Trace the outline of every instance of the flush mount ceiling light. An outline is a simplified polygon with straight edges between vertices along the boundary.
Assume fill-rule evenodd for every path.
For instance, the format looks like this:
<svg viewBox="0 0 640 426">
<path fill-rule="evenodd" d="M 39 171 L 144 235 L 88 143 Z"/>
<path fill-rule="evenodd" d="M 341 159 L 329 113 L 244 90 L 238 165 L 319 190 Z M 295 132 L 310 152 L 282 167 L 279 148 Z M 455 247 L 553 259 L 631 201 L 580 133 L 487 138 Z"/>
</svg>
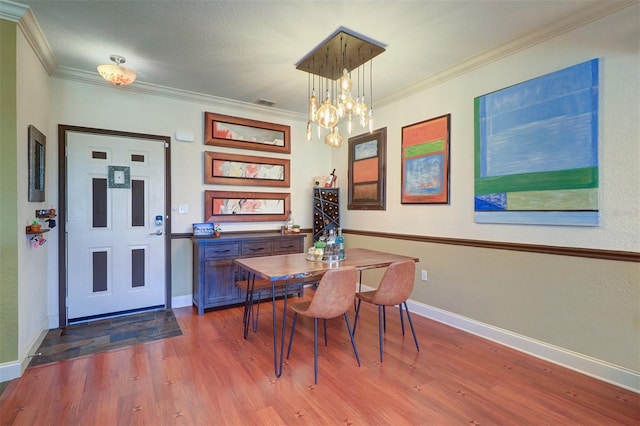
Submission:
<svg viewBox="0 0 640 426">
<path fill-rule="evenodd" d="M 308 93 L 309 115 L 306 133 L 306 139 L 310 141 L 313 137 L 312 124 L 316 123 L 318 136 L 322 138 L 323 129 L 329 130 L 323 140 L 328 145 L 338 148 L 343 145 L 343 139 L 339 132 L 338 125 L 346 120 L 348 133 L 351 134 L 354 119 L 363 127 L 369 127 L 369 132 L 373 130 L 372 85 L 372 59 L 386 50 L 384 45 L 343 27 L 341 27 L 296 64 L 297 69 L 308 73 Z M 369 105 L 365 95 L 365 65 L 369 62 Z M 356 69 L 358 76 L 354 98 L 354 84 L 350 73 Z M 321 103 L 316 96 L 316 75 L 320 91 Z M 360 67 L 362 67 L 362 87 L 360 83 Z"/>
<path fill-rule="evenodd" d="M 117 55 L 111 55 L 109 59 L 117 65 L 107 64 L 98 66 L 97 69 L 101 76 L 110 83 L 117 86 L 126 86 L 134 82 L 137 76 L 135 72 L 125 67 L 120 65 L 126 62 L 124 57 Z"/>
</svg>

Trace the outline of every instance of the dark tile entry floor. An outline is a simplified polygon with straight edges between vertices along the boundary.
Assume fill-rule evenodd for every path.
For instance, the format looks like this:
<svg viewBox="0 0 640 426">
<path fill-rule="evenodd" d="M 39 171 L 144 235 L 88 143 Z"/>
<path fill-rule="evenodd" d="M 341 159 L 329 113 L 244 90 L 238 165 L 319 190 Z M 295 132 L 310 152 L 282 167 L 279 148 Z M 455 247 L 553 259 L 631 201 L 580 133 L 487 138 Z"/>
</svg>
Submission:
<svg viewBox="0 0 640 426">
<path fill-rule="evenodd" d="M 32 358 L 29 367 L 73 358 L 124 347 L 135 344 L 181 335 L 182 332 L 171 309 L 153 311 L 71 325 L 63 328 L 53 329 L 48 332 L 36 353 L 42 354 Z"/>
</svg>

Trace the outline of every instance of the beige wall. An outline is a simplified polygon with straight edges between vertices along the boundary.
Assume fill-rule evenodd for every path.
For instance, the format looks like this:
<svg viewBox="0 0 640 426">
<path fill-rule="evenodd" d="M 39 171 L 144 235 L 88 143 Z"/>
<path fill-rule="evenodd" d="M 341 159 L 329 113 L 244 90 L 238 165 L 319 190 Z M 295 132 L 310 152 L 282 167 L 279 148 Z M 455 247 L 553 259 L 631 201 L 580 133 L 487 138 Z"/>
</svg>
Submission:
<svg viewBox="0 0 640 426">
<path fill-rule="evenodd" d="M 49 142 L 56 139 L 57 131 L 51 122 L 50 106 L 50 79 L 28 42 L 23 33 L 19 30 L 17 41 L 17 68 L 18 72 L 17 85 L 17 122 L 18 136 L 17 140 L 18 188 L 18 229 L 20 234 L 18 247 L 19 267 L 19 354 L 21 358 L 26 358 L 43 330 L 48 329 L 48 298 L 47 283 L 51 280 L 49 259 L 51 252 L 57 255 L 58 227 L 43 236 L 47 241 L 45 245 L 35 248 L 31 247 L 29 239 L 23 235 L 24 227 L 30 223 L 34 217 L 36 209 L 45 209 L 56 206 L 52 194 L 57 193 L 57 152 Z M 33 125 L 46 136 L 46 161 L 45 202 L 28 202 L 28 175 L 26 166 L 28 162 L 28 152 L 27 145 L 29 125 Z"/>
<path fill-rule="evenodd" d="M 500 59 L 488 61 L 484 66 L 450 78 L 393 104 L 377 108 L 377 124 L 387 126 L 387 210 L 379 212 L 342 210 L 343 226 L 348 229 L 369 230 L 402 234 L 639 252 L 640 248 L 640 97 L 640 29 L 637 24 L 640 17 L 640 4 Z M 640 264 L 467 247 L 370 238 L 346 234 L 347 246 L 370 247 L 418 256 L 421 260 L 419 267 L 428 270 L 429 282 L 418 281 L 412 299 L 433 307 L 614 365 L 640 373 Z M 473 98 L 596 57 L 601 59 L 600 79 L 599 140 L 600 181 L 599 196 L 601 220 L 599 227 L 543 226 L 475 224 L 473 214 L 474 176 Z M 451 201 L 449 205 L 401 205 L 400 200 L 400 147 L 402 126 L 451 112 Z M 347 151 L 334 152 L 333 159 L 343 178 L 347 174 Z"/>
<path fill-rule="evenodd" d="M 635 371 L 640 371 L 639 325 L 640 275 L 640 264 L 634 263 L 491 249 L 376 238 L 346 234 L 346 247 L 364 247 L 418 257 L 416 284 L 411 299 L 439 309 L 542 342 Z M 362 279 L 365 284 L 375 286 L 380 278 L 380 272 L 366 271 Z M 428 270 L 428 282 L 420 281 L 420 269 Z"/>
</svg>

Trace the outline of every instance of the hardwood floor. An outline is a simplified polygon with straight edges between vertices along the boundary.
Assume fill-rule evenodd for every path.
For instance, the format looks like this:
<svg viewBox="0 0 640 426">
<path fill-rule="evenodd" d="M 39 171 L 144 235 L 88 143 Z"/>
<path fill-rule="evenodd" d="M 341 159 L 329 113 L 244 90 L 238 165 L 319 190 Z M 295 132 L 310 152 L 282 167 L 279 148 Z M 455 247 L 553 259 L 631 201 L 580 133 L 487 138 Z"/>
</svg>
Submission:
<svg viewBox="0 0 640 426">
<path fill-rule="evenodd" d="M 341 317 L 328 321 L 328 346 L 319 346 L 319 383 L 313 385 L 313 324 L 311 319 L 299 318 L 290 359 L 286 361 L 282 378 L 274 377 L 270 302 L 261 304 L 259 329 L 246 340 L 242 338 L 242 308 L 234 308 L 197 315 L 193 307 L 174 310 L 184 335 L 100 354 L 29 368 L 22 377 L 10 382 L 0 397 L 0 424 L 5 425 L 73 425 L 184 424 L 207 425 L 292 424 L 396 425 L 409 424 L 466 425 L 640 425 L 640 395 L 540 360 L 413 314 L 421 350 L 417 352 L 409 329 L 401 336 L 397 309 L 388 309 L 383 364 L 378 359 L 377 310 L 363 303 L 356 338 L 363 366 L 357 367 L 344 321 Z M 289 332 L 292 315 L 288 313 Z"/>
</svg>

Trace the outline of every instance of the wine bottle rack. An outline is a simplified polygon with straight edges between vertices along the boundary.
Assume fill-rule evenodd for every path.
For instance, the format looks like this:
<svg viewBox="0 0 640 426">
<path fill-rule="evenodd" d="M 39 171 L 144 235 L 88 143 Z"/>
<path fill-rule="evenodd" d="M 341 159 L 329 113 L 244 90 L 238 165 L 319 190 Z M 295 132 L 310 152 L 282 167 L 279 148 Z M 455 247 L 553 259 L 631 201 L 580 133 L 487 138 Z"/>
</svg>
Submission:
<svg viewBox="0 0 640 426">
<path fill-rule="evenodd" d="M 324 231 L 332 229 L 337 230 L 340 226 L 339 199 L 339 188 L 331 188 L 317 187 L 313 189 L 313 241 L 317 241 L 323 235 Z"/>
</svg>

